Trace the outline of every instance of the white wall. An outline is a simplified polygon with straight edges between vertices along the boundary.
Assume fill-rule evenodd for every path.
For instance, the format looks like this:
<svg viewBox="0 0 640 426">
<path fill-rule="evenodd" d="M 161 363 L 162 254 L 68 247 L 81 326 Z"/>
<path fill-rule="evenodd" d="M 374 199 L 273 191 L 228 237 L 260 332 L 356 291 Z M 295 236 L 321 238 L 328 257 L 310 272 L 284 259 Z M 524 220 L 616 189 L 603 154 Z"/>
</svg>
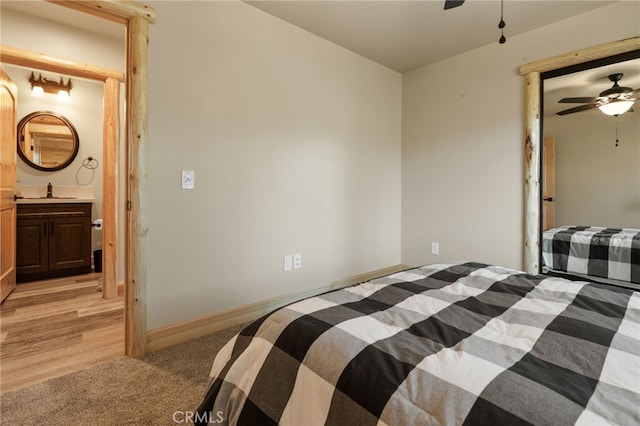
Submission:
<svg viewBox="0 0 640 426">
<path fill-rule="evenodd" d="M 619 2 L 518 36 L 509 37 L 504 45 L 494 44 L 403 74 L 402 225 L 402 262 L 411 265 L 453 260 L 473 260 L 499 264 L 519 269 L 523 268 L 523 200 L 524 82 L 518 71 L 521 64 L 604 43 L 639 35 L 640 2 Z M 440 242 L 440 256 L 429 254 L 431 240 Z"/>
<path fill-rule="evenodd" d="M 555 137 L 556 203 L 556 226 L 575 225 L 640 228 L 640 120 L 637 116 L 637 112 L 625 113 L 617 118 L 605 115 L 596 109 L 578 114 L 550 117 L 545 117 L 545 136 Z M 618 124 L 618 135 L 619 143 L 616 148 L 616 120 Z"/>
<path fill-rule="evenodd" d="M 80 144 L 78 155 L 72 164 L 63 170 L 47 172 L 34 169 L 28 166 L 18 156 L 17 161 L 17 178 L 21 185 L 46 185 L 50 181 L 54 187 L 60 185 L 70 185 L 93 186 L 97 200 L 92 207 L 93 220 L 102 216 L 103 90 L 103 84 L 72 77 L 73 86 L 69 100 L 65 102 L 58 101 L 56 96 L 48 94 L 41 98 L 31 96 L 28 78 L 32 70 L 38 74 L 40 70 L 1 64 L 18 87 L 17 120 L 36 110 L 51 110 L 66 116 L 73 124 L 79 134 Z M 124 41 L 84 31 L 8 9 L 2 8 L 0 15 L 0 40 L 5 45 L 83 63 L 124 71 L 125 67 L 125 50 Z M 119 220 L 119 234 L 120 252 L 118 281 L 124 280 L 123 244 L 124 240 L 124 186 L 121 178 L 120 192 L 121 198 Z M 82 167 L 82 160 L 89 156 L 96 158 L 101 164 L 96 170 L 90 171 Z M 102 232 L 92 231 L 92 249 L 101 248 Z M 119 175 L 124 177 L 124 136 L 121 136 Z M 124 110 L 124 83 L 121 87 L 121 117 Z M 59 74 L 42 71 L 43 76 L 59 79 Z"/>
<path fill-rule="evenodd" d="M 274 296 L 321 287 L 331 281 L 400 263 L 401 75 L 241 2 L 152 2 L 159 18 L 150 28 L 149 93 L 148 281 L 147 286 L 148 329 L 154 328 Z M 302 253 L 303 269 L 282 272 L 283 254 Z M 180 189 L 180 170 L 195 170 L 195 189 L 187 192 Z"/>
<path fill-rule="evenodd" d="M 2 7 L 0 11 L 0 32 L 2 44 L 9 46 L 46 54 L 56 57 L 118 70 L 124 71 L 125 59 L 124 41 L 119 39 L 101 35 L 40 18 Z M 80 20 L 84 14 L 77 12 Z"/>
</svg>

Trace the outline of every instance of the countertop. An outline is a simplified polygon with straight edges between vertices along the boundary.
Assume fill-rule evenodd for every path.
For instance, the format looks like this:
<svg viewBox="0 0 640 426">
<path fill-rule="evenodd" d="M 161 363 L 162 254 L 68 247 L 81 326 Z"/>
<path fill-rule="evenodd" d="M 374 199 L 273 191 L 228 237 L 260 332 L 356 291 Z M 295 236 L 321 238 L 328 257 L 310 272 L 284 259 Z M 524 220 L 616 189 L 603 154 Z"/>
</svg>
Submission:
<svg viewBox="0 0 640 426">
<path fill-rule="evenodd" d="M 16 200 L 16 204 L 46 204 L 69 203 L 92 203 L 96 202 L 96 198 L 74 198 L 70 197 L 52 198 L 48 198 L 20 198 Z"/>
</svg>

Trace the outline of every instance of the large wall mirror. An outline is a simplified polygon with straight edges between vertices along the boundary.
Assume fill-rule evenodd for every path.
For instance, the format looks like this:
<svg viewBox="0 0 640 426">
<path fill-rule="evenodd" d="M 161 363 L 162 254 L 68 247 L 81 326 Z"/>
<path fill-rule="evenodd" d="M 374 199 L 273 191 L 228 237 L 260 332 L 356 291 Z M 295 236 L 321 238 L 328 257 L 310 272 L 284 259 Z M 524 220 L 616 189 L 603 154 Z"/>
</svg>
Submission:
<svg viewBox="0 0 640 426">
<path fill-rule="evenodd" d="M 597 107 L 606 101 L 607 93 L 617 94 L 623 90 L 629 90 L 627 97 L 631 99 L 640 98 L 640 50 L 628 54 L 609 57 L 595 63 L 586 63 L 583 70 L 564 69 L 542 74 L 543 109 L 542 128 L 542 199 L 541 214 L 543 232 L 556 227 L 569 226 L 591 226 L 613 228 L 640 228 L 640 108 L 636 106 L 629 111 L 610 116 Z"/>
<path fill-rule="evenodd" d="M 524 265 L 526 272 L 539 273 L 543 271 L 542 250 L 545 230 L 561 225 L 610 228 L 640 228 L 640 128 L 638 116 L 640 112 L 640 59 L 640 37 L 635 37 L 523 65 L 520 70 L 526 81 L 525 200 Z M 611 117 L 598 108 L 603 92 L 615 86 L 619 86 L 628 86 L 633 93 L 628 96 L 635 100 L 634 110 Z M 640 267 L 627 264 L 620 266 L 627 270 Z"/>
<path fill-rule="evenodd" d="M 24 162 L 35 169 L 46 171 L 53 171 L 60 170 L 68 166 L 76 157 L 79 147 L 79 139 L 77 131 L 71 122 L 62 115 L 49 111 L 36 111 L 26 116 L 19 122 L 17 130 L 17 152 Z"/>
</svg>

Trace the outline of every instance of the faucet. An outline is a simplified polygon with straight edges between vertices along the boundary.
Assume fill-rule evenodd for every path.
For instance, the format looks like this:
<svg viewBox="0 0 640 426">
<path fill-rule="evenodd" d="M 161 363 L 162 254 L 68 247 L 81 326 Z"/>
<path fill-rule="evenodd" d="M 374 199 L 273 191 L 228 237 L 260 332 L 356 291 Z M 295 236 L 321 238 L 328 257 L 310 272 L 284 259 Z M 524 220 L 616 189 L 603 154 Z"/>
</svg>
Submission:
<svg viewBox="0 0 640 426">
<path fill-rule="evenodd" d="M 47 186 L 47 193 L 46 197 L 48 198 L 52 198 L 53 197 L 52 192 L 52 184 L 49 182 Z"/>
</svg>

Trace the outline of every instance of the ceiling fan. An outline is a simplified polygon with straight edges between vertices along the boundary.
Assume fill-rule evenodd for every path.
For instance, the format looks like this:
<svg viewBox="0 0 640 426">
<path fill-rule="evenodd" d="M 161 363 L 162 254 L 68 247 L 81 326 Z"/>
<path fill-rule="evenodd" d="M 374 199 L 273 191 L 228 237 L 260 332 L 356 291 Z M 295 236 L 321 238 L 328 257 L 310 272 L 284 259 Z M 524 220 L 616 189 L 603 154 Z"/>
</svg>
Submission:
<svg viewBox="0 0 640 426">
<path fill-rule="evenodd" d="M 454 8 L 460 6 L 464 3 L 464 0 L 446 0 L 445 2 L 444 9 L 446 10 Z"/>
<path fill-rule="evenodd" d="M 612 115 L 616 116 L 632 110 L 632 107 L 640 92 L 640 88 L 634 90 L 632 88 L 621 86 L 617 83 L 623 78 L 623 73 L 615 73 L 608 75 L 608 79 L 614 83 L 612 87 L 601 92 L 598 97 L 576 97 L 559 99 L 558 103 L 585 103 L 583 105 L 564 110 L 556 113 L 558 115 L 565 115 L 597 108 L 607 115 Z"/>
<path fill-rule="evenodd" d="M 503 12 L 504 0 L 501 0 L 501 14 L 500 21 L 498 27 L 501 31 L 501 36 L 499 40 L 500 45 L 506 43 L 506 38 L 504 35 L 504 29 L 506 24 L 503 18 Z M 455 8 L 462 5 L 465 0 L 445 0 L 444 10 Z"/>
</svg>

